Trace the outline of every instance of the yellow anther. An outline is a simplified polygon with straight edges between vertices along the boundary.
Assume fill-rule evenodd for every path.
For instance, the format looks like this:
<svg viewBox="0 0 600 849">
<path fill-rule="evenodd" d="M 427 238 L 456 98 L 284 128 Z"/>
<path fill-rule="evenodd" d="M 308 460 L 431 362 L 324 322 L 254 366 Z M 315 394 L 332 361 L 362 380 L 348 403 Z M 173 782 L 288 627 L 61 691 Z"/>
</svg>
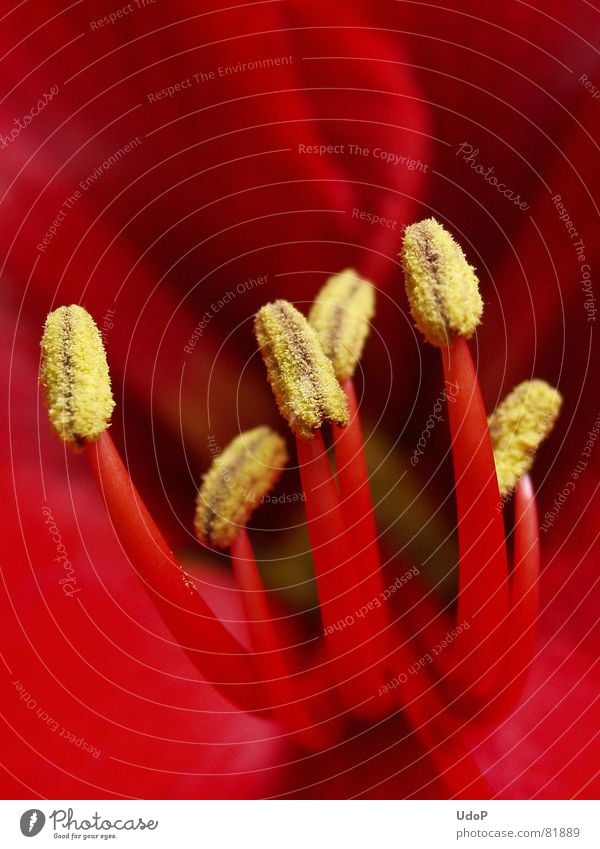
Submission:
<svg viewBox="0 0 600 849">
<path fill-rule="evenodd" d="M 373 284 L 368 280 L 361 278 L 354 269 L 347 269 L 329 278 L 318 294 L 309 314 L 309 322 L 317 332 L 323 349 L 332 362 L 337 378 L 342 381 L 352 376 L 361 357 L 364 345 L 370 329 L 370 322 L 374 314 L 375 296 Z"/>
<path fill-rule="evenodd" d="M 332 363 L 323 351 L 316 332 L 301 313 L 287 301 L 279 300 L 261 308 L 255 319 L 255 332 L 266 367 L 269 379 L 280 411 L 296 435 L 303 438 L 311 438 L 315 430 L 325 422 L 348 425 L 349 416 L 346 398 L 336 378 Z"/>
<path fill-rule="evenodd" d="M 80 446 L 97 438 L 109 425 L 114 405 L 105 350 L 98 328 L 87 311 L 78 305 L 62 306 L 49 314 L 46 320 L 41 342 L 42 358 L 40 381 L 43 386 L 51 424 L 60 437 L 65 441 Z"/>
<path fill-rule="evenodd" d="M 201 542 L 216 547 L 224 548 L 230 545 L 247 522 L 252 513 L 277 482 L 288 461 L 288 457 L 284 439 L 268 427 L 261 426 L 239 434 L 215 460 L 204 477 L 196 499 L 195 528 L 196 535 Z"/>
<path fill-rule="evenodd" d="M 531 468 L 537 448 L 550 432 L 559 413 L 562 403 L 562 398 L 559 392 L 544 381 L 536 379 L 519 384 L 501 403 L 489 418 L 489 423 L 500 493 L 503 497 L 513 490 L 519 479 Z"/>
<path fill-rule="evenodd" d="M 451 235 L 433 217 L 406 227 L 401 253 L 408 298 L 412 315 L 417 326 L 428 342 L 442 348 L 450 343 L 452 334 L 457 334 L 468 338 L 472 335 L 480 321 L 483 309 L 483 304 L 478 288 L 478 281 L 473 267 L 469 265 L 461 248 Z"/>
</svg>

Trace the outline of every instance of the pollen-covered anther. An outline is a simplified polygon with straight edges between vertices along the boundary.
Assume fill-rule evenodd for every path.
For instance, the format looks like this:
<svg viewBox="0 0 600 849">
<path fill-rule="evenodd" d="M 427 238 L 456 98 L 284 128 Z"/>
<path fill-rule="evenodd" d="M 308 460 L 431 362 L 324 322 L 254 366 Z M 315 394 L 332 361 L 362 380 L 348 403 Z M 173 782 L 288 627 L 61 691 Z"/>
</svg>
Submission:
<svg viewBox="0 0 600 849">
<path fill-rule="evenodd" d="M 562 398 L 559 392 L 544 381 L 536 379 L 519 384 L 501 403 L 489 418 L 489 425 L 493 448 L 500 493 L 503 497 L 513 490 L 519 479 L 531 468 L 537 448 L 550 432 L 559 413 L 562 403 Z"/>
<path fill-rule="evenodd" d="M 401 253 L 407 293 L 411 311 L 417 327 L 429 343 L 441 347 L 449 345 L 454 334 L 468 338 L 473 334 L 481 319 L 483 304 L 478 288 L 478 280 L 473 267 L 468 263 L 460 246 L 435 218 L 428 218 L 406 228 Z"/>
<path fill-rule="evenodd" d="M 196 535 L 202 543 L 221 548 L 228 547 L 246 524 L 252 513 L 275 485 L 288 461 L 288 455 L 283 438 L 268 427 L 261 426 L 240 434 L 214 460 L 209 470 L 204 476 L 196 499 L 195 526 Z"/>
<path fill-rule="evenodd" d="M 353 376 L 370 329 L 370 322 L 375 312 L 375 296 L 373 284 L 368 280 L 359 276 L 354 269 L 349 268 L 329 278 L 318 294 L 309 314 L 309 322 L 316 331 L 324 351 L 332 362 L 337 377 L 341 381 Z"/>
<path fill-rule="evenodd" d="M 301 313 L 287 301 L 279 300 L 261 307 L 255 319 L 255 332 L 267 370 L 268 378 L 273 390 L 279 409 L 294 433 L 301 438 L 311 438 L 316 430 L 326 422 L 346 426 L 350 420 L 345 396 L 336 377 L 332 363 L 323 350 L 316 332 Z"/>
<path fill-rule="evenodd" d="M 100 333 L 90 314 L 78 305 L 62 306 L 49 314 L 46 320 L 41 343 L 42 359 L 40 373 L 40 381 L 43 387 L 51 425 L 64 441 L 79 446 L 94 440 L 109 426 L 114 404 L 106 355 Z"/>
</svg>

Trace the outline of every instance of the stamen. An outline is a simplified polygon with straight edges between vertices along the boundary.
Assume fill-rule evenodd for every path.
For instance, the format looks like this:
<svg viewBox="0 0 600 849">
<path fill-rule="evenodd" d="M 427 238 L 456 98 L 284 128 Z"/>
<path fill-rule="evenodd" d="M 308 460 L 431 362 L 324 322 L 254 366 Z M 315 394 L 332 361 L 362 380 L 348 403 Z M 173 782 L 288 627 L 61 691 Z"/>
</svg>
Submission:
<svg viewBox="0 0 600 849">
<path fill-rule="evenodd" d="M 538 379 L 520 383 L 501 403 L 489 418 L 489 424 L 499 485 L 500 495 L 505 496 L 514 489 L 519 479 L 530 470 L 539 444 L 548 436 L 559 413 L 562 403 L 562 398 L 559 392 L 544 381 Z"/>
<path fill-rule="evenodd" d="M 381 658 L 372 659 L 373 644 L 367 623 L 363 622 L 362 597 L 357 590 L 355 561 L 345 520 L 319 429 L 326 420 L 345 427 L 349 420 L 347 398 L 336 378 L 332 363 L 325 354 L 315 331 L 292 305 L 283 300 L 262 308 L 257 315 L 256 333 L 280 410 L 288 420 L 295 433 L 307 515 L 322 618 L 334 677 L 343 703 L 357 715 L 370 718 L 386 711 L 388 700 L 374 698 L 382 681 Z"/>
<path fill-rule="evenodd" d="M 510 613 L 505 628 L 504 655 L 502 659 L 502 671 L 497 683 L 495 696 L 476 715 L 478 720 L 501 719 L 514 709 L 521 695 L 535 650 L 540 588 L 540 548 L 538 510 L 531 480 L 526 473 L 517 481 L 515 496 L 514 543 L 514 564 L 511 576 Z"/>
<path fill-rule="evenodd" d="M 316 330 L 327 356 L 331 359 L 345 395 L 350 415 L 348 427 L 332 427 L 337 472 L 336 477 L 342 508 L 353 550 L 353 559 L 344 569 L 352 582 L 358 610 L 365 608 L 370 609 L 366 632 L 372 644 L 371 655 L 383 664 L 390 653 L 388 623 L 384 604 L 376 607 L 372 601 L 383 598 L 383 589 L 375 523 L 353 374 L 361 356 L 375 310 L 375 294 L 373 284 L 360 276 L 351 268 L 329 278 L 318 294 L 309 314 L 309 322 Z"/>
<path fill-rule="evenodd" d="M 472 335 L 480 321 L 483 309 L 483 304 L 478 288 L 478 281 L 473 267 L 469 265 L 461 248 L 449 233 L 433 217 L 406 227 L 401 253 L 408 297 L 412 315 L 418 328 L 429 343 L 441 347 L 450 345 L 452 333 L 467 338 Z"/>
<path fill-rule="evenodd" d="M 340 273 L 329 278 L 318 294 L 309 313 L 309 323 L 316 330 L 323 349 L 332 362 L 336 375 L 341 382 L 352 376 L 362 355 L 363 348 L 370 329 L 370 322 L 374 314 L 375 298 L 373 285 L 370 281 L 360 277 L 354 269 L 346 269 Z"/>
<path fill-rule="evenodd" d="M 236 583 L 244 605 L 253 652 L 253 661 L 273 714 L 308 749 L 318 749 L 333 742 L 331 723 L 318 723 L 313 719 L 310 704 L 315 698 L 300 692 L 301 672 L 292 670 L 293 654 L 286 645 L 277 622 L 272 618 L 267 597 L 245 525 L 253 511 L 276 483 L 288 461 L 284 439 L 269 428 L 263 426 L 239 434 L 214 461 L 204 479 L 197 498 L 195 528 L 199 541 L 224 548 L 229 546 Z M 316 694 L 316 698 L 323 702 L 323 694 Z"/>
<path fill-rule="evenodd" d="M 269 428 L 262 426 L 238 435 L 214 461 L 212 466 L 204 478 L 196 500 L 195 529 L 198 539 L 203 543 L 222 548 L 228 547 L 246 524 L 251 514 L 260 503 L 262 499 L 275 485 L 288 461 L 288 455 L 283 438 Z"/>
<path fill-rule="evenodd" d="M 310 439 L 325 421 L 347 426 L 349 418 L 345 396 L 336 379 L 332 364 L 323 351 L 316 333 L 301 313 L 287 301 L 279 300 L 261 308 L 255 319 L 255 332 L 279 409 L 294 433 L 301 438 Z"/>
<path fill-rule="evenodd" d="M 60 307 L 48 316 L 42 341 L 43 362 L 40 378 L 46 390 L 51 422 L 62 439 L 86 448 L 86 455 L 103 497 L 115 531 L 124 551 L 165 623 L 201 674 L 207 687 L 214 686 L 234 704 L 244 710 L 269 710 L 263 693 L 256 680 L 256 671 L 251 657 L 215 615 L 198 592 L 193 582 L 175 558 L 143 502 L 118 454 L 107 429 L 114 404 L 110 388 L 110 376 L 99 332 L 89 314 L 79 306 Z"/>
<path fill-rule="evenodd" d="M 97 327 L 89 313 L 78 305 L 62 306 L 49 314 L 46 320 L 41 344 L 42 356 L 40 379 L 44 389 L 51 424 L 61 439 L 79 447 L 96 439 L 109 425 L 114 405 L 106 356 L 101 337 Z"/>
<path fill-rule="evenodd" d="M 468 264 L 460 247 L 446 230 L 434 219 L 427 219 L 406 228 L 402 251 L 406 287 L 412 314 L 418 327 L 430 343 L 441 348 L 446 386 L 451 395 L 447 405 L 452 441 L 459 543 L 458 623 L 469 622 L 470 629 L 452 653 L 458 660 L 453 676 L 477 688 L 485 688 L 496 671 L 494 666 L 500 647 L 500 628 L 508 609 L 508 569 L 503 518 L 497 507 L 499 500 L 492 449 L 485 411 L 475 368 L 466 340 L 474 331 L 481 318 L 482 302 L 473 268 Z"/>
</svg>

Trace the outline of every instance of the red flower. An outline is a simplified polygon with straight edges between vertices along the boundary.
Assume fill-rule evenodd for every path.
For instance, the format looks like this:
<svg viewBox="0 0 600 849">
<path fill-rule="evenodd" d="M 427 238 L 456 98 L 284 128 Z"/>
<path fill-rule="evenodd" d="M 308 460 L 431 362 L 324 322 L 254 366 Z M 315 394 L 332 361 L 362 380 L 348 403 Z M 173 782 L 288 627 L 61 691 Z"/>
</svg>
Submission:
<svg viewBox="0 0 600 849">
<path fill-rule="evenodd" d="M 251 315 L 268 299 L 310 302 L 326 275 L 353 264 L 381 289 L 375 336 L 366 352 L 361 407 L 383 550 L 393 556 L 408 542 L 404 566 L 417 563 L 431 589 L 424 601 L 416 595 L 415 634 L 430 602 L 454 593 L 451 486 L 445 426 L 434 429 L 427 454 L 413 471 L 407 463 L 441 388 L 440 365 L 411 331 L 397 258 L 403 226 L 430 213 L 451 226 L 478 267 L 485 304 L 485 321 L 472 346 L 488 411 L 515 384 L 536 374 L 559 386 L 565 398 L 562 419 L 533 471 L 543 531 L 540 618 L 534 660 L 522 699 L 498 725 L 467 728 L 472 757 L 499 797 L 592 796 L 596 758 L 592 747 L 594 586 L 590 548 L 594 540 L 598 424 L 593 385 L 597 192 L 594 132 L 600 70 L 591 44 L 595 10 L 555 3 L 541 11 L 514 3 L 482 21 L 479 4 L 451 11 L 407 2 L 379 9 L 334 3 L 315 11 L 293 3 L 258 3 L 224 11 L 177 2 L 134 9 L 113 22 L 102 9 L 37 7 L 37 25 L 20 6 L 2 20 L 7 44 L 0 122 L 2 167 L 3 351 L 8 390 L 2 445 L 5 528 L 3 567 L 3 790 L 7 796 L 97 797 L 448 795 L 448 787 L 403 715 L 355 728 L 333 750 L 307 756 L 275 724 L 239 711 L 202 681 L 143 593 L 80 457 L 60 452 L 38 406 L 38 338 L 45 313 L 61 303 L 83 303 L 103 329 L 119 402 L 113 430 L 134 479 L 171 543 L 190 565 L 209 603 L 244 642 L 244 615 L 224 560 L 201 564 L 190 534 L 195 485 L 208 460 L 210 435 L 223 444 L 240 429 L 277 419 L 250 333 Z M 303 542 L 266 531 L 257 540 L 263 559 L 279 557 L 282 565 L 266 573 L 284 610 L 311 610 L 313 595 L 306 560 L 290 561 Z M 299 503 L 262 509 L 265 528 L 297 524 Z"/>
</svg>

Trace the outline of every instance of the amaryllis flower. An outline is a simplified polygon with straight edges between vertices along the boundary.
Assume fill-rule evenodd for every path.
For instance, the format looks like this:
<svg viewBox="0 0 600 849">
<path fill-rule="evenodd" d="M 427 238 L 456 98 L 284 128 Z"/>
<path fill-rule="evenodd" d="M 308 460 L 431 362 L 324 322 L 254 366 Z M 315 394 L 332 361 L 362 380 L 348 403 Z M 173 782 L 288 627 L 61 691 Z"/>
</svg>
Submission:
<svg viewBox="0 0 600 849">
<path fill-rule="evenodd" d="M 595 795 L 595 569 L 598 416 L 593 335 L 597 314 L 597 123 L 600 71 L 593 39 L 598 13 L 588 4 L 508 5 L 483 13 L 479 3 L 452 8 L 407 2 L 372 4 L 258 2 L 225 9 L 176 1 L 168 4 L 76 4 L 58 12 L 52 4 L 20 4 L 5 14 L 0 136 L 2 195 L 2 359 L 7 390 L 2 426 L 4 530 L 2 566 L 2 789 L 7 797 L 432 797 L 569 798 Z M 230 553 L 201 545 L 194 536 L 194 506 L 202 477 L 232 439 L 260 427 L 279 434 L 294 459 L 293 441 L 277 411 L 252 330 L 258 309 L 282 300 L 308 316 L 325 281 L 347 267 L 374 283 L 377 295 L 371 332 L 351 386 L 342 378 L 351 415 L 324 428 L 331 447 L 353 459 L 321 484 L 316 505 L 305 476 L 326 470 L 319 437 L 298 442 L 304 487 L 294 460 L 258 507 Z M 116 400 L 110 430 L 79 453 L 60 446 L 39 397 L 39 340 L 47 313 L 74 304 L 83 306 L 103 334 Z M 399 256 L 406 226 L 434 218 L 455 236 L 479 277 L 483 319 L 456 359 L 425 344 L 413 322 Z M 473 471 L 495 486 L 489 467 L 478 466 L 486 413 L 514 419 L 501 402 L 515 388 L 539 379 L 559 389 L 564 403 L 554 430 L 514 494 L 498 500 L 488 536 L 477 534 L 491 491 L 473 492 Z M 164 590 L 139 569 L 171 550 L 190 576 L 201 607 L 180 631 Z M 484 617 L 453 637 L 465 616 L 465 556 L 476 569 L 466 588 L 469 615 L 484 605 Z M 530 564 L 540 537 L 540 576 L 523 588 L 517 564 Z M 351 566 L 324 587 L 323 553 Z M 467 373 L 474 390 L 458 404 L 446 386 Z M 97 471 L 100 493 L 84 457 L 112 443 Z M 519 659 L 511 678 L 502 667 L 504 652 Z M 385 606 L 356 615 L 384 591 Z M 273 656 L 271 680 L 255 661 Z M 502 549 L 512 573 L 498 581 Z M 478 560 L 464 542 L 465 517 Z M 407 699 L 401 675 L 418 690 Z M 381 690 L 374 711 L 362 706 Z M 534 490 L 539 519 L 531 522 Z"/>
</svg>

